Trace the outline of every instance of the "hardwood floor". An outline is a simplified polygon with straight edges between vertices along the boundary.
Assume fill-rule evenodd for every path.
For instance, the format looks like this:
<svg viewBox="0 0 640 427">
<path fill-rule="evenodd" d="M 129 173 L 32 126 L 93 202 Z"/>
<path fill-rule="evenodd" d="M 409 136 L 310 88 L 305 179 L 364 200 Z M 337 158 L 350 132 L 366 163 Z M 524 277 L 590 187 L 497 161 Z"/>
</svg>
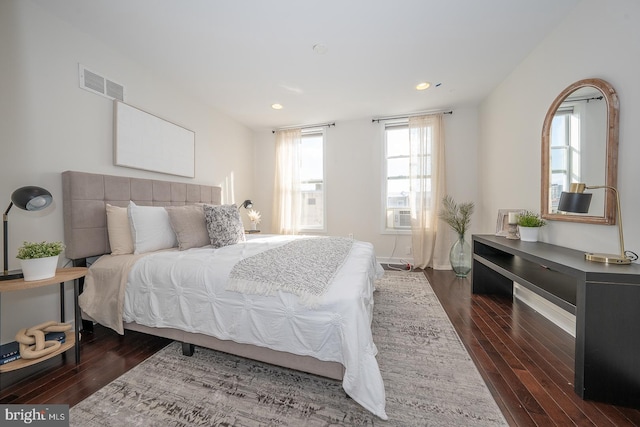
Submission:
<svg viewBox="0 0 640 427">
<path fill-rule="evenodd" d="M 144 360 L 171 342 L 170 340 L 130 331 L 121 336 L 111 330 L 97 325 L 93 333 L 83 333 L 81 341 L 81 362 L 76 366 L 72 348 L 62 357 L 56 357 L 31 367 L 0 374 L 0 404 L 65 404 L 74 405 L 104 386 Z"/>
<path fill-rule="evenodd" d="M 573 391 L 573 338 L 524 304 L 504 297 L 471 295 L 469 279 L 456 279 L 452 272 L 427 270 L 426 275 L 509 424 L 513 426 L 640 426 L 640 410 L 581 400 Z M 98 325 L 93 333 L 84 334 L 81 343 L 81 363 L 76 367 L 72 351 L 67 352 L 66 359 L 59 357 L 38 365 L 29 371 L 24 370 L 0 374 L 0 403 L 25 403 L 29 404 L 64 403 L 72 406 L 136 365 L 168 344 L 168 340 L 130 331 L 123 337 Z"/>
<path fill-rule="evenodd" d="M 469 279 L 458 279 L 452 272 L 427 269 L 425 274 L 508 422 L 514 426 L 640 426 L 640 411 L 633 409 L 580 399 L 573 390 L 574 338 L 523 303 L 499 296 L 471 295 Z"/>
</svg>

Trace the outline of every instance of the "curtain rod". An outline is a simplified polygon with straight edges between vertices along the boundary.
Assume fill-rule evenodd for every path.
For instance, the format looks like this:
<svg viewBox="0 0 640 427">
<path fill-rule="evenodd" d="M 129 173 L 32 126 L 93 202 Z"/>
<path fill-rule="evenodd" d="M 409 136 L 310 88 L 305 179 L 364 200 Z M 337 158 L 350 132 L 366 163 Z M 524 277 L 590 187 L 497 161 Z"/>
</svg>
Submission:
<svg viewBox="0 0 640 427">
<path fill-rule="evenodd" d="M 605 98 L 602 96 L 593 96 L 595 97 L 579 98 L 571 98 L 569 97 L 565 99 L 565 101 L 570 102 L 586 101 L 588 102 L 592 100 L 601 100 Z"/>
<path fill-rule="evenodd" d="M 394 116 L 390 116 L 377 118 L 372 119 L 372 123 L 388 120 L 401 119 L 405 119 L 418 116 L 425 115 L 448 114 L 453 114 L 452 109 L 447 111 L 434 111 L 414 113 L 405 115 Z"/>
<path fill-rule="evenodd" d="M 320 127 L 327 127 L 336 126 L 336 125 L 335 121 L 331 123 L 325 123 L 310 125 L 298 126 L 294 126 L 279 128 L 275 130 L 272 130 L 272 133 L 276 133 L 278 131 L 288 130 L 295 129 L 308 129 Z"/>
</svg>

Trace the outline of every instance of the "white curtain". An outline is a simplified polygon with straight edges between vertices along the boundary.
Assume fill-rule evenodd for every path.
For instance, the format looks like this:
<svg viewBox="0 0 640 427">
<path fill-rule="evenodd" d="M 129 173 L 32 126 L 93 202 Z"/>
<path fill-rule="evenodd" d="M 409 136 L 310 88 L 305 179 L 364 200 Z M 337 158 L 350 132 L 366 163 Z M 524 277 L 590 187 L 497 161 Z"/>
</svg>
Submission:
<svg viewBox="0 0 640 427">
<path fill-rule="evenodd" d="M 300 228 L 300 161 L 299 157 L 301 138 L 301 129 L 290 129 L 276 132 L 276 162 L 274 191 L 273 218 L 272 231 L 278 234 L 297 234 Z"/>
<path fill-rule="evenodd" d="M 441 207 L 441 202 L 446 193 L 445 178 L 444 129 L 442 114 L 409 117 L 410 157 L 410 199 L 412 216 L 411 220 L 412 236 L 412 247 L 415 266 L 419 268 L 431 267 L 435 269 L 450 269 L 449 256 L 449 239 L 445 229 L 438 230 L 439 221 L 438 214 Z"/>
</svg>

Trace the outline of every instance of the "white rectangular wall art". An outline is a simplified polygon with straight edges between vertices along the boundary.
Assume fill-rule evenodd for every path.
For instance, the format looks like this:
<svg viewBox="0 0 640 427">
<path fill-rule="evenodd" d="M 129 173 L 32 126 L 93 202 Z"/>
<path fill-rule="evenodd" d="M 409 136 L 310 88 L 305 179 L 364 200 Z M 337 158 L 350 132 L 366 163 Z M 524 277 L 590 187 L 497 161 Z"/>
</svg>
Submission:
<svg viewBox="0 0 640 427">
<path fill-rule="evenodd" d="M 115 100 L 114 105 L 114 161 L 115 165 L 193 178 L 195 177 L 195 132 L 189 130 L 127 104 Z"/>
</svg>

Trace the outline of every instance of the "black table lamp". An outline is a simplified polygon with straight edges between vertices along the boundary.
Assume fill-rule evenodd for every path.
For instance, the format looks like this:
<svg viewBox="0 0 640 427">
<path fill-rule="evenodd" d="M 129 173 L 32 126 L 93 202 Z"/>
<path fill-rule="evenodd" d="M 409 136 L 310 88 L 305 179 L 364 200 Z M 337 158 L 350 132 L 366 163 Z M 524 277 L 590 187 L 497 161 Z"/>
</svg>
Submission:
<svg viewBox="0 0 640 427">
<path fill-rule="evenodd" d="M 53 199 L 51 193 L 45 189 L 35 186 L 25 186 L 14 191 L 11 196 L 11 201 L 3 216 L 3 248 L 4 266 L 3 273 L 0 277 L 0 280 L 9 280 L 23 277 L 22 272 L 18 271 L 8 272 L 8 214 L 10 210 L 14 205 L 21 209 L 29 211 L 38 211 L 44 209 L 52 203 Z"/>
<path fill-rule="evenodd" d="M 619 193 L 614 187 L 608 186 L 588 186 L 583 183 L 572 183 L 569 192 L 562 192 L 560 198 L 558 206 L 558 211 L 577 213 L 588 213 L 592 195 L 591 193 L 584 193 L 584 189 L 598 189 L 602 188 L 612 190 L 616 196 L 617 220 L 619 235 L 620 254 L 584 253 L 587 260 L 612 264 L 630 264 L 633 260 L 627 256 L 624 247 L 623 231 Z"/>
</svg>

